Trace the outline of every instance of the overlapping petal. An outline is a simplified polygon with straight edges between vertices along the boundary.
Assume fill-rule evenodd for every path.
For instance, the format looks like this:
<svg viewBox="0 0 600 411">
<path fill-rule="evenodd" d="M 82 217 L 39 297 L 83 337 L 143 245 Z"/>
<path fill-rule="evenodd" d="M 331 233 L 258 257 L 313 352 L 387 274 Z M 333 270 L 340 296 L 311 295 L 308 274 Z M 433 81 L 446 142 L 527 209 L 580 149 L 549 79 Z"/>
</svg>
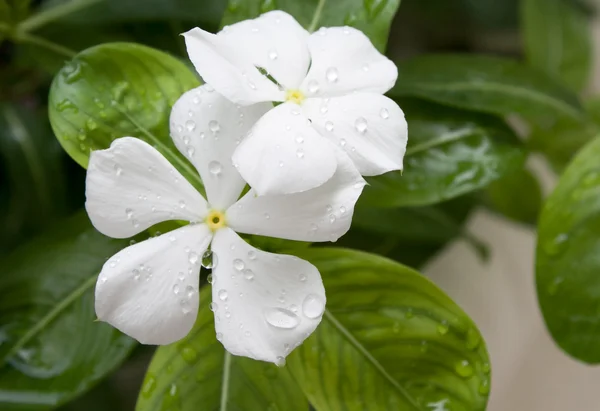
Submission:
<svg viewBox="0 0 600 411">
<path fill-rule="evenodd" d="M 356 29 L 348 27 L 335 27 L 331 28 L 322 28 L 309 36 L 308 43 L 312 61 L 311 66 L 301 88 L 306 94 L 313 97 L 328 97 L 344 95 L 357 91 L 378 93 L 383 94 L 393 87 L 397 78 L 397 68 L 394 63 L 380 53 L 363 33 Z"/>
<path fill-rule="evenodd" d="M 382 95 L 370 93 L 357 93 L 345 96 L 326 99 L 309 99 L 302 106 L 305 113 L 312 121 L 312 125 L 322 134 L 347 152 L 362 175 L 372 176 L 382 174 L 394 170 L 401 170 L 403 166 L 403 159 L 406 149 L 408 130 L 404 114 L 398 105 L 392 100 Z"/>
<path fill-rule="evenodd" d="M 213 271 L 213 308 L 215 312 L 215 326 L 218 338 L 230 353 L 270 362 L 279 363 L 315 329 L 320 322 L 326 303 L 325 292 L 319 272 L 312 264 L 294 256 L 272 254 L 254 248 L 241 239 L 233 230 L 226 228 L 216 232 L 211 249 L 218 254 L 219 263 Z"/>
<path fill-rule="evenodd" d="M 244 105 L 250 105 L 258 102 L 273 101 L 283 101 L 284 93 L 277 85 L 261 73 L 243 51 L 227 40 L 226 36 L 218 36 L 198 28 L 194 28 L 184 34 L 188 54 L 197 71 L 201 75 L 205 82 L 213 86 L 218 92 L 234 102 Z"/>
<path fill-rule="evenodd" d="M 205 85 L 185 93 L 175 104 L 170 117 L 171 135 L 177 148 L 192 162 L 200 174 L 205 187 L 209 204 L 214 208 L 224 209 L 236 201 L 246 183 L 232 164 L 232 153 L 258 119 L 272 107 L 272 103 L 260 103 L 243 107 L 236 105 L 216 92 L 211 86 Z"/>
<path fill-rule="evenodd" d="M 259 195 L 284 194 L 303 192 L 321 185 L 331 178 L 337 167 L 336 156 L 330 145 L 311 125 L 309 121 L 302 113 L 300 106 L 292 103 L 284 103 L 271 110 L 258 121 L 247 138 L 239 146 L 234 153 L 233 161 L 242 176 Z"/>
<path fill-rule="evenodd" d="M 258 196 L 251 190 L 241 199 L 227 210 L 227 222 L 237 232 L 262 235 L 293 240 L 308 241 L 335 241 L 349 230 L 355 205 L 364 187 L 365 182 L 348 157 L 341 151 L 332 146 L 330 149 L 336 156 L 338 160 L 337 170 L 331 179 L 319 187 L 305 192 L 287 195 Z"/>
<path fill-rule="evenodd" d="M 199 302 L 198 292 L 201 257 L 210 242 L 212 235 L 205 224 L 187 226 L 128 247 L 116 254 L 105 263 L 99 276 L 95 293 L 95 306 L 97 317 L 144 344 L 169 344 L 186 336 L 194 324 L 197 314 Z"/>
<path fill-rule="evenodd" d="M 170 220 L 200 221 L 207 215 L 207 205 L 205 200 L 191 184 L 154 148 L 140 139 L 128 137 L 115 140 L 108 149 L 91 152 L 86 181 L 86 210 L 95 228 L 102 233 L 113 238 L 128 238 L 157 223 Z"/>
</svg>

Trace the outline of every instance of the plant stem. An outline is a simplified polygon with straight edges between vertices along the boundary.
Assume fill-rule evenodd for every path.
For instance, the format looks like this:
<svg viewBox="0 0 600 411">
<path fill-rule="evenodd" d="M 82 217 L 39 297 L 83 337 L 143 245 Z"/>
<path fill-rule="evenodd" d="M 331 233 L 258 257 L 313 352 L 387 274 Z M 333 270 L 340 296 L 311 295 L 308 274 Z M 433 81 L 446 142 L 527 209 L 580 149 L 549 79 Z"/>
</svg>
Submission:
<svg viewBox="0 0 600 411">
<path fill-rule="evenodd" d="M 17 29 L 22 32 L 31 31 L 35 30 L 47 24 L 80 10 L 105 1 L 106 0 L 73 0 L 52 8 L 45 10 L 33 15 L 19 24 Z"/>
<path fill-rule="evenodd" d="M 317 27 L 319 23 L 321 16 L 326 0 L 319 0 L 319 2 L 316 9 L 311 22 L 307 30 L 312 33 Z"/>
<path fill-rule="evenodd" d="M 70 49 L 61 45 L 54 43 L 43 38 L 26 33 L 22 32 L 17 32 L 11 39 L 16 43 L 27 43 L 41 47 L 52 51 L 56 53 L 64 56 L 70 59 L 75 56 L 77 52 Z"/>
</svg>

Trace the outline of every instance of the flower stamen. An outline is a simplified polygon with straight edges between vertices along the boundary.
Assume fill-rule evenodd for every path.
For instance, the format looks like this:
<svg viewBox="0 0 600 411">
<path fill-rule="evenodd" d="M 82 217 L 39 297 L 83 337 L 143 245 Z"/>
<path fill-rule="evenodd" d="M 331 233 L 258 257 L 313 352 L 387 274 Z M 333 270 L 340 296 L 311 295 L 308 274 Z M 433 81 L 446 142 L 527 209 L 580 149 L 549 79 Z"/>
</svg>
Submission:
<svg viewBox="0 0 600 411">
<path fill-rule="evenodd" d="M 205 220 L 205 222 L 211 231 L 214 232 L 226 226 L 226 220 L 225 215 L 222 211 L 216 210 L 210 210 Z"/>
<path fill-rule="evenodd" d="M 285 97 L 286 101 L 300 105 L 304 101 L 305 97 L 303 92 L 297 89 L 291 89 L 286 91 L 286 95 Z"/>
</svg>

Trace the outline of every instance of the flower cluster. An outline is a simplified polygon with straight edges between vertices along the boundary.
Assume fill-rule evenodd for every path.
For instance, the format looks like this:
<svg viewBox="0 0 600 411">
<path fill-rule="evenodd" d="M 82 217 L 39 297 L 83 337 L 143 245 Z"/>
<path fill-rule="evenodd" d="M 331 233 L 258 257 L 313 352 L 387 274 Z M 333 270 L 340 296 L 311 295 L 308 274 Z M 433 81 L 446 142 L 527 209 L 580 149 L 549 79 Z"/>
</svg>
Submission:
<svg viewBox="0 0 600 411">
<path fill-rule="evenodd" d="M 376 175 L 401 168 L 407 140 L 407 126 L 398 104 L 382 95 L 396 82 L 397 70 L 393 63 L 377 51 L 363 33 L 350 27 L 323 28 L 311 35 L 286 13 L 276 11 L 232 25 L 215 35 L 196 28 L 184 34 L 190 58 L 206 84 L 184 94 L 173 107 L 170 124 L 173 143 L 199 172 L 206 192 L 206 199 L 156 149 L 139 139 L 126 137 L 115 140 L 109 149 L 92 152 L 86 182 L 86 208 L 93 225 L 108 237 L 127 238 L 167 220 L 188 221 L 187 225 L 123 249 L 107 261 L 99 276 L 96 288 L 96 316 L 145 344 L 169 344 L 186 336 L 194 325 L 199 305 L 199 274 L 201 265 L 212 269 L 212 301 L 217 337 L 230 353 L 282 364 L 286 356 L 316 329 L 324 312 L 327 297 L 317 267 L 297 257 L 264 252 L 249 245 L 237 233 L 313 242 L 335 241 L 349 230 L 355 204 L 366 184 L 361 175 Z M 242 196 L 247 183 L 251 188 Z"/>
</svg>

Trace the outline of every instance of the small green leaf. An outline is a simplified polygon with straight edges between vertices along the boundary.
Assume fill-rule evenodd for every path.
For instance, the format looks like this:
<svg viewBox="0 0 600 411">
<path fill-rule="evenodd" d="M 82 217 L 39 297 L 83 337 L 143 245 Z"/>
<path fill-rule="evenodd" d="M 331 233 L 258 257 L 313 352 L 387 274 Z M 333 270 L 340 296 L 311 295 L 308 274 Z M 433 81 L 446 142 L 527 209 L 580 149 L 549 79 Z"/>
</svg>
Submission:
<svg viewBox="0 0 600 411">
<path fill-rule="evenodd" d="M 414 58 L 399 64 L 399 74 L 397 84 L 389 93 L 394 96 L 414 96 L 465 109 L 503 115 L 518 114 L 528 118 L 536 118 L 552 116 L 565 116 L 577 119 L 582 116 L 582 108 L 576 95 L 547 76 L 513 60 L 497 57 L 447 54 L 449 55 L 427 55 Z"/>
<path fill-rule="evenodd" d="M 490 387 L 489 360 L 485 345 L 477 328 L 461 309 L 431 282 L 417 272 L 399 264 L 377 256 L 345 249 L 308 249 L 295 253 L 316 265 L 321 273 L 327 293 L 327 310 L 317 331 L 288 357 L 287 366 L 317 411 L 342 410 L 415 410 L 446 409 L 457 411 L 484 411 Z"/>
<path fill-rule="evenodd" d="M 597 138 L 584 147 L 564 172 L 555 190 L 549 197 L 542 211 L 539 224 L 536 254 L 536 280 L 539 303 L 547 326 L 552 336 L 560 347 L 574 357 L 585 362 L 595 364 L 600 363 L 600 347 L 598 343 L 600 336 L 600 312 L 598 308 L 600 304 L 600 198 L 600 139 Z"/>
<path fill-rule="evenodd" d="M 52 409 L 87 390 L 123 361 L 135 344 L 133 340 L 123 335 L 107 324 L 94 322 L 93 290 L 98 273 L 108 257 L 124 247 L 126 241 L 109 239 L 96 232 L 84 214 L 80 213 L 54 227 L 35 240 L 23 246 L 1 261 L 0 286 L 0 388 L 0 409 L 7 411 L 20 410 L 36 411 Z"/>
<path fill-rule="evenodd" d="M 158 349 L 149 367 L 139 395 L 136 411 L 155 411 L 171 410 L 186 411 L 209 410 L 268 411 L 308 411 L 308 403 L 286 368 L 279 368 L 272 364 L 230 355 L 216 339 L 213 313 L 208 308 L 208 304 L 211 299 L 211 290 L 206 286 L 201 292 L 200 298 L 201 304 L 197 321 L 191 333 L 182 341 Z"/>
<path fill-rule="evenodd" d="M 494 210 L 516 221 L 531 224 L 536 224 L 542 205 L 542 194 L 540 185 L 538 180 L 527 168 L 522 168 L 490 184 L 485 191 L 485 198 L 489 206 Z"/>
<path fill-rule="evenodd" d="M 521 5 L 522 26 L 527 60 L 534 67 L 560 79 L 577 92 L 585 87 L 589 79 L 592 61 L 592 45 L 591 30 L 588 16 L 573 0 L 522 0 Z"/>
<path fill-rule="evenodd" d="M 360 204 L 381 207 L 419 206 L 438 203 L 484 187 L 491 182 L 522 167 L 525 157 L 525 153 L 517 137 L 504 122 L 494 117 L 411 100 L 400 103 L 405 112 L 409 128 L 409 137 L 403 172 L 392 172 L 376 177 L 367 179 L 370 185 L 366 187 Z"/>
<path fill-rule="evenodd" d="M 181 62 L 168 54 L 151 48 L 131 43 L 109 43 L 90 48 L 80 53 L 56 75 L 51 87 L 49 99 L 49 116 L 54 131 L 64 149 L 83 167 L 87 167 L 90 151 L 108 148 L 114 139 L 126 136 L 138 137 L 155 146 L 191 182 L 200 185 L 198 174 L 174 145 L 169 134 L 169 117 L 172 106 L 183 93 L 199 84 L 198 78 Z"/>
<path fill-rule="evenodd" d="M 221 25 L 229 25 L 239 21 L 257 17 L 261 14 L 276 9 L 284 11 L 290 14 L 303 26 L 311 32 L 321 27 L 340 26 L 352 26 L 364 32 L 371 40 L 376 47 L 381 51 L 385 50 L 392 21 L 400 4 L 400 0 L 308 0 L 304 1 L 290 0 L 230 0 Z"/>
</svg>

